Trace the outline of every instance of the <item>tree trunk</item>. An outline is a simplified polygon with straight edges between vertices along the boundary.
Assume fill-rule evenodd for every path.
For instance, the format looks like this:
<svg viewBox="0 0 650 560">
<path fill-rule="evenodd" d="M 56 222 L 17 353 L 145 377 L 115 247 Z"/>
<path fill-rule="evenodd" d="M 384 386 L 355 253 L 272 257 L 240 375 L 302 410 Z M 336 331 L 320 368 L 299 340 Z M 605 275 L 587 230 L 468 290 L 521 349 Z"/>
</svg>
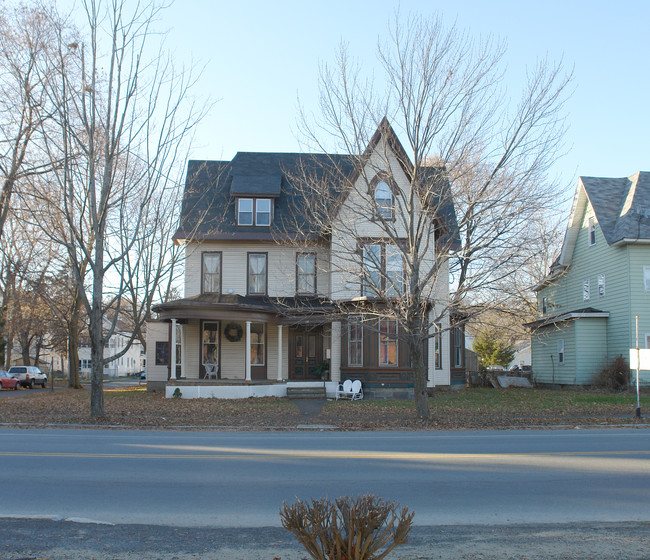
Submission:
<svg viewBox="0 0 650 560">
<path fill-rule="evenodd" d="M 82 388 L 79 375 L 79 358 L 78 353 L 79 327 L 79 314 L 82 304 L 81 296 L 77 291 L 71 311 L 71 315 L 69 323 L 68 350 L 68 365 L 69 367 L 68 382 L 68 388 L 78 389 Z"/>
<path fill-rule="evenodd" d="M 91 418 L 100 418 L 104 416 L 103 382 L 103 347 L 104 343 L 103 328 L 102 298 L 103 294 L 103 269 L 104 233 L 101 223 L 95 238 L 95 261 L 92 268 L 93 276 L 93 283 L 92 306 L 90 315 L 89 328 L 91 347 Z"/>
<path fill-rule="evenodd" d="M 425 339 L 414 337 L 409 339 L 408 344 L 411 363 L 414 373 L 414 397 L 417 417 L 421 419 L 428 419 L 430 415 L 429 401 L 427 391 L 428 370 L 425 357 L 424 348 Z"/>
<path fill-rule="evenodd" d="M 21 353 L 22 357 L 23 365 L 27 366 L 31 365 L 30 355 L 29 352 L 30 346 L 28 336 L 21 336 Z"/>
</svg>

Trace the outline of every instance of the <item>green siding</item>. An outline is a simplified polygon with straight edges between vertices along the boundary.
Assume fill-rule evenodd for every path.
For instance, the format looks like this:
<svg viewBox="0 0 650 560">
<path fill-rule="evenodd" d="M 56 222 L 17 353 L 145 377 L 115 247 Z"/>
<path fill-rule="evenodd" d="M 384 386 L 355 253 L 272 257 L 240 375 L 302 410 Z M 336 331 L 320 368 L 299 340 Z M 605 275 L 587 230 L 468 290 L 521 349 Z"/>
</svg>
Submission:
<svg viewBox="0 0 650 560">
<path fill-rule="evenodd" d="M 584 318 L 575 320 L 576 342 L 577 353 L 576 354 L 576 384 L 582 385 L 591 384 L 594 378 L 600 371 L 607 362 L 607 345 L 603 343 L 607 340 L 607 325 L 608 319 L 604 318 Z"/>
<path fill-rule="evenodd" d="M 560 324 L 550 325 L 541 329 L 532 340 L 532 368 L 535 380 L 540 383 L 567 384 L 575 384 L 576 368 L 575 349 L 576 345 L 575 326 L 573 321 L 568 321 Z M 558 344 L 562 339 L 564 343 L 564 364 L 559 364 Z"/>
<path fill-rule="evenodd" d="M 620 354 L 629 359 L 629 348 L 634 347 L 635 334 L 634 315 L 640 314 L 640 346 L 645 348 L 645 334 L 650 335 L 650 292 L 645 292 L 643 281 L 643 266 L 650 266 L 650 244 L 608 246 L 600 228 L 596 227 L 596 243 L 589 246 L 588 219 L 595 216 L 589 203 L 583 215 L 571 262 L 564 274 L 538 292 L 539 317 L 542 318 L 542 298 L 546 297 L 548 301 L 547 316 L 560 314 L 588 307 L 609 313 L 609 319 L 578 319 L 578 327 L 573 327 L 576 345 L 565 348 L 567 362 L 573 360 L 575 380 L 566 383 L 587 384 L 602 366 Z M 548 354 L 548 346 L 542 343 L 548 329 L 557 329 L 557 325 L 542 328 L 538 335 L 533 334 L 533 341 L 539 338 L 538 344 L 533 343 L 533 371 L 537 380 L 543 382 L 553 374 Z M 583 298 L 583 282 L 588 279 L 590 287 L 590 297 L 586 302 Z M 599 275 L 605 278 L 605 295 L 599 294 Z M 535 358 L 536 348 L 541 353 L 542 359 Z M 571 375 L 562 375 L 562 379 L 569 379 Z M 650 382 L 650 372 L 647 372 L 647 382 Z"/>
</svg>

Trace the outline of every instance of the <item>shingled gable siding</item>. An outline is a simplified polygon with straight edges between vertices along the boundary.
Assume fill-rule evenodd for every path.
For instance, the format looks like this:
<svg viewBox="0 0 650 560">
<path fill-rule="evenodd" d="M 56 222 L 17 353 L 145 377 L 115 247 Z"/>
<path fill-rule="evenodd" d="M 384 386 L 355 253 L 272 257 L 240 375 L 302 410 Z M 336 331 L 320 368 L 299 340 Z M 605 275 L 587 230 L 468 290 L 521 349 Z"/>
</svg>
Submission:
<svg viewBox="0 0 650 560">
<path fill-rule="evenodd" d="M 346 256 L 354 253 L 358 247 L 359 240 L 366 239 L 381 239 L 387 237 L 381 226 L 372 219 L 372 206 L 371 195 L 367 194 L 367 185 L 362 174 L 340 210 L 334 223 L 331 243 L 332 265 L 332 295 L 333 299 L 345 300 L 360 296 L 360 286 L 359 281 L 361 270 Z M 408 190 L 409 184 L 408 180 L 395 156 L 390 153 L 389 160 L 392 174 L 398 188 L 404 191 Z M 385 158 L 374 155 L 370 160 L 365 169 L 366 176 L 370 181 L 379 167 L 385 164 Z M 435 257 L 433 242 L 429 262 L 422 265 L 425 269 L 433 265 Z M 447 279 L 443 273 L 441 277 L 439 293 L 445 292 L 447 284 Z M 349 225 L 341 225 L 355 223 L 355 235 L 351 235 Z M 395 224 L 400 227 L 399 209 L 395 210 L 397 218 Z M 367 209 L 365 217 L 360 214 L 360 208 Z M 399 233 L 401 237 L 406 237 L 406 229 Z"/>
<path fill-rule="evenodd" d="M 332 264 L 332 299 L 346 300 L 361 296 L 360 284 L 361 270 L 353 265 L 350 258 L 344 257 L 357 250 L 359 238 L 378 239 L 386 237 L 380 225 L 372 219 L 372 203 L 363 175 L 358 180 L 356 187 L 350 194 L 343 205 L 333 227 L 331 252 Z M 445 314 L 442 321 L 444 330 L 442 338 L 442 369 L 436 369 L 433 358 L 428 359 L 428 385 L 450 385 L 450 370 L 448 318 Z M 442 264 L 441 271 L 434 289 L 434 298 L 440 301 L 448 301 L 448 266 L 446 262 Z M 409 181 L 392 152 L 389 157 L 390 167 L 398 189 L 405 191 L 409 189 Z M 385 159 L 374 154 L 365 170 L 367 178 L 372 179 L 378 167 L 385 163 Z M 423 269 L 428 269 L 435 264 L 435 243 L 431 243 L 431 248 L 428 261 L 423 262 Z M 350 235 L 349 226 L 337 227 L 337 223 L 355 223 L 356 235 Z M 359 206 L 367 208 L 366 220 L 360 221 Z M 434 355 L 432 340 L 427 343 L 429 357 Z M 399 210 L 396 210 L 397 219 L 395 223 L 399 225 Z M 406 230 L 401 234 L 406 238 Z M 346 378 L 344 372 L 341 377 Z"/>
<path fill-rule="evenodd" d="M 267 243 L 215 242 L 205 242 L 203 243 L 190 243 L 186 249 L 185 268 L 185 297 L 190 297 L 201 293 L 201 252 L 220 251 L 222 255 L 222 294 L 229 294 L 231 289 L 234 294 L 246 295 L 247 285 L 247 253 L 252 252 L 268 252 L 268 296 L 290 297 L 295 295 L 296 252 L 308 251 L 317 253 L 317 286 L 319 294 L 328 296 L 330 286 L 328 269 L 329 255 L 324 247 L 298 249 L 294 247 Z"/>
</svg>

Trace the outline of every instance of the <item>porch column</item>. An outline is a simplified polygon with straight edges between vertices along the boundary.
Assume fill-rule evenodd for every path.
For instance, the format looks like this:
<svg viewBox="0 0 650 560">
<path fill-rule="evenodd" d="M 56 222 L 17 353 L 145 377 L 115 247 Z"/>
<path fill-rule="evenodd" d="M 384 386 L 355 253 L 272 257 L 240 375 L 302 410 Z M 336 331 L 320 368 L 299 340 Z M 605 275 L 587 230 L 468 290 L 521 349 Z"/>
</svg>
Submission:
<svg viewBox="0 0 650 560">
<path fill-rule="evenodd" d="M 283 377 L 282 375 L 283 363 L 283 325 L 278 325 L 278 353 L 277 351 L 278 358 L 277 381 L 282 381 Z"/>
<path fill-rule="evenodd" d="M 170 360 L 170 378 L 175 380 L 176 376 L 176 329 L 177 321 L 174 317 L 171 320 L 171 337 Z"/>
<path fill-rule="evenodd" d="M 251 358 L 250 347 L 251 325 L 251 321 L 246 321 L 246 326 L 245 349 L 245 379 L 249 382 L 251 379 Z"/>
<path fill-rule="evenodd" d="M 330 366 L 331 381 L 334 382 L 339 383 L 341 379 L 340 364 L 341 366 L 341 340 L 342 330 L 340 321 L 334 321 L 331 325 L 331 343 Z"/>
<path fill-rule="evenodd" d="M 187 378 L 186 371 L 186 354 L 184 345 L 185 337 L 185 328 L 181 325 L 181 339 L 180 343 L 181 353 L 181 378 Z"/>
</svg>

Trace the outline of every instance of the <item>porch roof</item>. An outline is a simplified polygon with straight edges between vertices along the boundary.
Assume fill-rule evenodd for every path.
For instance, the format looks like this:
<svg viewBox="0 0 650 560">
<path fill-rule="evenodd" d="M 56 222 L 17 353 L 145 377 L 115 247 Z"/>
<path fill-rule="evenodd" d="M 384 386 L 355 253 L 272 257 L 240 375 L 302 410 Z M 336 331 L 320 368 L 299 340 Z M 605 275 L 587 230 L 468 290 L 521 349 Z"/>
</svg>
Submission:
<svg viewBox="0 0 650 560">
<path fill-rule="evenodd" d="M 301 297 L 273 298 L 266 296 L 244 296 L 237 294 L 200 294 L 194 296 L 152 306 L 152 310 L 158 314 L 158 318 L 162 320 L 177 319 L 196 319 L 257 321 L 272 322 L 279 324 L 295 324 L 318 321 L 323 322 L 324 315 L 330 315 L 335 308 L 330 301 L 322 298 L 312 297 Z"/>
<path fill-rule="evenodd" d="M 593 318 L 608 318 L 610 314 L 591 307 L 579 309 L 543 318 L 533 322 L 527 323 L 523 325 L 533 330 L 549 325 L 555 324 L 560 322 L 578 319 Z"/>
</svg>

